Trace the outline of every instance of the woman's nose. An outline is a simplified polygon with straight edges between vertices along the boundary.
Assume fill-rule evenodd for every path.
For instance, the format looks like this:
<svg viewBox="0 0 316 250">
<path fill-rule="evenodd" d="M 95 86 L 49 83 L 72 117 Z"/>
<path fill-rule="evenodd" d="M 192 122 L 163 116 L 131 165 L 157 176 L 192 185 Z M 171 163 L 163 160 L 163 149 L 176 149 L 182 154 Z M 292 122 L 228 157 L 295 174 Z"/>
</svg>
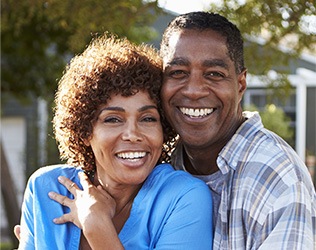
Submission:
<svg viewBox="0 0 316 250">
<path fill-rule="evenodd" d="M 134 142 L 143 140 L 142 139 L 142 134 L 140 129 L 138 125 L 133 122 L 128 122 L 122 134 L 122 139 L 125 141 L 129 141 Z"/>
</svg>

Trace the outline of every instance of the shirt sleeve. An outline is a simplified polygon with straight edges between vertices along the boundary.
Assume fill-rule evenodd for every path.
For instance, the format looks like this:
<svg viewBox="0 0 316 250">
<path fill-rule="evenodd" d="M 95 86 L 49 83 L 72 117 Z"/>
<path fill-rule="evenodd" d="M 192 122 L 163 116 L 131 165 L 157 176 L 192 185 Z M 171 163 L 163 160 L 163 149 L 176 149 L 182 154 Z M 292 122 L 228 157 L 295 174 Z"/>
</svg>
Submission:
<svg viewBox="0 0 316 250">
<path fill-rule="evenodd" d="M 59 217 L 63 214 L 69 212 L 69 209 L 50 199 L 47 192 L 54 191 L 63 195 L 70 197 L 70 193 L 57 181 L 58 175 L 63 175 L 73 180 L 77 172 L 75 168 L 65 168 L 52 166 L 48 167 L 42 168 L 33 173 L 28 182 L 25 191 L 22 205 L 21 222 L 21 237 L 19 247 L 18 249 L 24 249 L 28 250 L 35 249 L 78 249 L 78 245 L 80 236 L 80 229 L 71 223 L 67 223 L 59 225 L 53 223 L 53 219 Z M 72 247 L 73 245 L 77 248 Z"/>
<path fill-rule="evenodd" d="M 22 206 L 22 210 L 21 223 L 20 221 L 21 226 L 21 230 L 19 248 L 17 249 L 35 249 L 34 242 L 34 222 L 33 201 L 33 197 L 31 185 L 29 180 L 24 194 L 24 198 Z"/>
</svg>

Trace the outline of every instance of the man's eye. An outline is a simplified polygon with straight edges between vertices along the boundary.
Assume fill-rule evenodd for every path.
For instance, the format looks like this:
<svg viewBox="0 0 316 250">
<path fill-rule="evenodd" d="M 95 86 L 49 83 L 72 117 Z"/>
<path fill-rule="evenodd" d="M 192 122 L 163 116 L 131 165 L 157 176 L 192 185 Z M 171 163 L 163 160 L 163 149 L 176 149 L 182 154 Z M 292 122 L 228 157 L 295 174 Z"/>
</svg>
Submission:
<svg viewBox="0 0 316 250">
<path fill-rule="evenodd" d="M 185 71 L 179 70 L 173 70 L 175 71 L 170 71 L 168 75 L 170 77 L 178 79 L 178 78 L 182 78 L 188 75 L 187 74 Z"/>
<path fill-rule="evenodd" d="M 209 72 L 205 74 L 205 77 L 208 78 L 212 79 L 219 80 L 225 77 L 225 75 L 223 73 L 214 71 L 215 72 Z"/>
</svg>

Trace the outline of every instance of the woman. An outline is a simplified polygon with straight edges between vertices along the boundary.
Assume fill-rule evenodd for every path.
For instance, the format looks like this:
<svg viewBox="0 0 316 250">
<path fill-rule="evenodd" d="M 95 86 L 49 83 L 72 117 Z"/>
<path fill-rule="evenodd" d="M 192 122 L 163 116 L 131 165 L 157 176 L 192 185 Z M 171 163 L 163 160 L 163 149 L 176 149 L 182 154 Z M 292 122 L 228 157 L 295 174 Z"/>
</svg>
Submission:
<svg viewBox="0 0 316 250">
<path fill-rule="evenodd" d="M 161 86 L 161 61 L 155 50 L 145 45 L 136 46 L 126 40 L 103 36 L 94 40 L 83 53 L 72 60 L 59 84 L 55 102 L 54 130 L 62 159 L 67 159 L 68 165 L 49 166 L 38 170 L 31 177 L 28 183 L 22 208 L 20 249 L 182 249 L 212 249 L 212 220 L 210 210 L 212 206 L 210 192 L 204 183 L 181 171 L 176 171 L 168 164 L 170 151 L 174 142 L 174 133 L 166 121 L 162 112 L 159 94 Z"/>
</svg>

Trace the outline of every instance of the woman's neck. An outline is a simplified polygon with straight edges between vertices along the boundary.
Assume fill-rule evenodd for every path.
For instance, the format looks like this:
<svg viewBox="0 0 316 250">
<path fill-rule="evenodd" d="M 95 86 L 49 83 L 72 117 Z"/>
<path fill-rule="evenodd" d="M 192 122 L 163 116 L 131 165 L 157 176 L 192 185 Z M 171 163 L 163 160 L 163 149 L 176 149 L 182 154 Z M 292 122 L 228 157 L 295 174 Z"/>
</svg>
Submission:
<svg viewBox="0 0 316 250">
<path fill-rule="evenodd" d="M 143 184 L 137 185 L 121 185 L 104 183 L 98 175 L 97 171 L 95 174 L 94 183 L 95 186 L 101 185 L 104 190 L 106 191 L 112 196 L 116 203 L 116 207 L 115 214 L 113 218 L 113 222 L 118 233 L 122 228 L 128 218 L 130 214 L 130 210 L 131 210 L 134 199 L 137 195 L 142 185 Z"/>
</svg>

